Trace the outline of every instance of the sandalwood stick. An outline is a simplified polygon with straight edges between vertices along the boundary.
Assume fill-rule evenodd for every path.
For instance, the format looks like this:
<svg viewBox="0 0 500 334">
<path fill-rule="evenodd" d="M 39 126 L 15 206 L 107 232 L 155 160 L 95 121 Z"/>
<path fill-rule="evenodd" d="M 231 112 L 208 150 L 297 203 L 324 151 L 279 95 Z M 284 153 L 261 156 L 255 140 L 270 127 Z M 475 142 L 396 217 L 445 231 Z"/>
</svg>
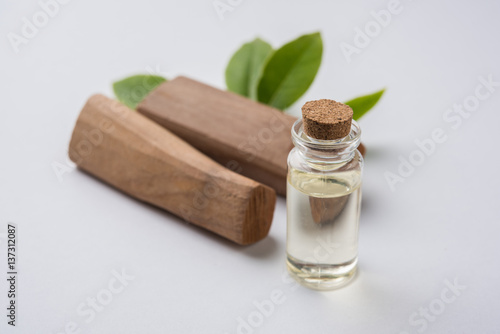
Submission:
<svg viewBox="0 0 500 334">
<path fill-rule="evenodd" d="M 70 158 L 82 169 L 133 197 L 164 209 L 190 222 L 220 235 L 239 244 L 245 245 L 259 241 L 267 235 L 272 221 L 276 195 L 273 189 L 226 169 L 171 133 L 149 119 L 117 102 L 101 95 L 95 95 L 90 98 L 81 112 L 75 127 L 69 147 Z"/>
</svg>

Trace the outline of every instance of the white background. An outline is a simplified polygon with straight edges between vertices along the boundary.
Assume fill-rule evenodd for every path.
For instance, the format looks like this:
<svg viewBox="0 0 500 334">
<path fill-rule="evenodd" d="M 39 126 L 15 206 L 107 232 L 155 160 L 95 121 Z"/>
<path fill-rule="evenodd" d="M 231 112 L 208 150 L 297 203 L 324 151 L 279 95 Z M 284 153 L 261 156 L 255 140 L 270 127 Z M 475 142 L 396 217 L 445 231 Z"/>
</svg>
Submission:
<svg viewBox="0 0 500 334">
<path fill-rule="evenodd" d="M 16 54 L 7 37 L 9 31 L 20 35 L 24 17 L 30 18 L 42 9 L 36 1 L 1 0 L 0 4 L 0 90 L 1 104 L 0 139 L 0 272 L 6 272 L 5 234 L 8 221 L 17 224 L 19 248 L 18 316 L 16 329 L 6 325 L 7 288 L 4 274 L 0 274 L 0 333 L 72 333 L 72 325 L 81 333 L 237 333 L 238 319 L 259 318 L 255 304 L 269 299 L 274 289 L 282 292 L 284 301 L 257 325 L 241 333 L 402 333 L 500 333 L 499 242 L 500 195 L 499 158 L 500 86 L 455 129 L 442 118 L 447 109 L 474 94 L 480 75 L 500 82 L 499 50 L 500 3 L 492 1 L 457 1 L 401 0 L 402 10 L 349 64 L 340 50 L 340 42 L 353 43 L 356 29 L 373 20 L 369 12 L 386 9 L 389 1 L 243 1 L 219 18 L 211 0 L 183 1 L 73 1 L 60 6 L 58 13 Z M 304 100 L 330 98 L 342 101 L 386 87 L 387 92 L 377 107 L 362 119 L 363 141 L 368 148 L 365 169 L 363 206 L 360 225 L 359 276 L 350 286 L 331 292 L 317 292 L 290 284 L 285 273 L 285 199 L 279 198 L 269 237 L 253 246 L 240 247 L 124 195 L 72 167 L 59 182 L 53 163 L 67 164 L 67 148 L 74 123 L 83 104 L 91 94 L 99 92 L 112 96 L 111 83 L 128 75 L 153 71 L 170 78 L 183 74 L 224 89 L 223 73 L 230 56 L 243 43 L 259 35 L 277 47 L 299 35 L 320 30 L 324 40 L 324 55 L 319 74 L 308 92 L 289 112 L 297 115 Z M 399 157 L 407 158 L 418 148 L 413 141 L 427 139 L 435 128 L 441 128 L 448 138 L 392 192 L 383 173 L 398 173 Z M 76 312 L 79 306 L 108 288 L 114 269 L 135 277 L 92 321 Z M 438 308 L 447 280 L 466 287 L 443 311 Z M 432 306 L 438 314 L 427 320 L 417 313 Z"/>
</svg>

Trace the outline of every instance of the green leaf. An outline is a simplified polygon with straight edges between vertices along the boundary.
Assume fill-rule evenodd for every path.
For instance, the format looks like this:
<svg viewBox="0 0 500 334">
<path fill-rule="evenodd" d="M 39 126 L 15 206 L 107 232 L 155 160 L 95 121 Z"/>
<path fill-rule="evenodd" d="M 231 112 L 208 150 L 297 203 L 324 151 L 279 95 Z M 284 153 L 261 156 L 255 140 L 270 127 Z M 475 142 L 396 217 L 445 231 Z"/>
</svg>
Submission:
<svg viewBox="0 0 500 334">
<path fill-rule="evenodd" d="M 244 44 L 231 58 L 226 69 L 225 75 L 226 83 L 228 90 L 244 96 L 256 99 L 256 85 L 265 61 L 272 52 L 272 46 L 268 43 L 258 38 L 250 42 Z"/>
<path fill-rule="evenodd" d="M 113 89 L 116 96 L 118 100 L 132 109 L 135 109 L 140 102 L 155 88 L 162 83 L 166 81 L 166 79 L 162 77 L 154 75 L 135 75 L 116 82 L 113 85 Z"/>
<path fill-rule="evenodd" d="M 307 35 L 304 35 L 293 41 L 286 44 L 272 54 L 266 63 L 257 87 L 257 96 L 259 101 L 279 109 L 284 109 L 290 106 L 304 94 L 312 83 L 316 75 L 321 63 L 323 46 L 320 32 Z"/>
<path fill-rule="evenodd" d="M 360 119 L 360 118 L 374 106 L 375 106 L 384 93 L 386 89 L 383 89 L 375 93 L 356 98 L 344 103 L 350 106 L 353 110 L 353 118 L 356 120 Z"/>
</svg>

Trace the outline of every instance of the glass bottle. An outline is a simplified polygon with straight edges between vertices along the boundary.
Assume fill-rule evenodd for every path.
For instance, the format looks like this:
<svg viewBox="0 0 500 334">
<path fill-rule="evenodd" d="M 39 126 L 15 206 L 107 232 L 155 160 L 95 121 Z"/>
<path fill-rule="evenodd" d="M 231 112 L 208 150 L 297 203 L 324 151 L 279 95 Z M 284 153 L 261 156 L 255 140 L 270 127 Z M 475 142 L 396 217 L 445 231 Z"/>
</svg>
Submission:
<svg viewBox="0 0 500 334">
<path fill-rule="evenodd" d="M 290 275 L 303 285 L 318 290 L 326 290 L 335 289 L 345 285 L 354 277 L 357 269 L 358 231 L 361 197 L 361 185 L 363 165 L 363 159 L 357 148 L 360 143 L 361 130 L 356 122 L 352 120 L 350 132 L 346 137 L 333 140 L 318 140 L 305 134 L 303 128 L 303 119 L 298 119 L 292 128 L 292 139 L 295 146 L 290 153 L 288 159 L 287 200 L 287 267 Z"/>
</svg>

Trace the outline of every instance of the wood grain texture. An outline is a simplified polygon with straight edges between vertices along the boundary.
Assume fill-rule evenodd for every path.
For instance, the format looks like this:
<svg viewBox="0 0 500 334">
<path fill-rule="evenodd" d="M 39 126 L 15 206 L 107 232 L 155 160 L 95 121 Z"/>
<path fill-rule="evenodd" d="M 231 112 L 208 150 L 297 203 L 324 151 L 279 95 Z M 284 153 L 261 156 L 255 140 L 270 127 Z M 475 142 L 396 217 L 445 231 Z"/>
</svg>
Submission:
<svg viewBox="0 0 500 334">
<path fill-rule="evenodd" d="M 115 101 L 101 95 L 94 95 L 87 102 L 80 114 L 71 139 L 69 150 L 70 158 L 82 169 L 128 194 L 138 199 L 164 209 L 190 222 L 220 235 L 239 244 L 245 245 L 259 241 L 267 235 L 272 221 L 276 197 L 274 190 L 266 186 L 226 169 L 165 129 L 138 113 Z"/>
<path fill-rule="evenodd" d="M 296 118 L 275 109 L 230 92 L 226 92 L 185 77 L 178 77 L 173 80 L 162 84 L 150 93 L 138 106 L 138 111 L 183 139 L 224 166 L 229 166 L 242 174 L 273 188 L 281 195 L 286 195 L 287 155 L 293 147 L 291 139 L 291 128 Z"/>
</svg>

